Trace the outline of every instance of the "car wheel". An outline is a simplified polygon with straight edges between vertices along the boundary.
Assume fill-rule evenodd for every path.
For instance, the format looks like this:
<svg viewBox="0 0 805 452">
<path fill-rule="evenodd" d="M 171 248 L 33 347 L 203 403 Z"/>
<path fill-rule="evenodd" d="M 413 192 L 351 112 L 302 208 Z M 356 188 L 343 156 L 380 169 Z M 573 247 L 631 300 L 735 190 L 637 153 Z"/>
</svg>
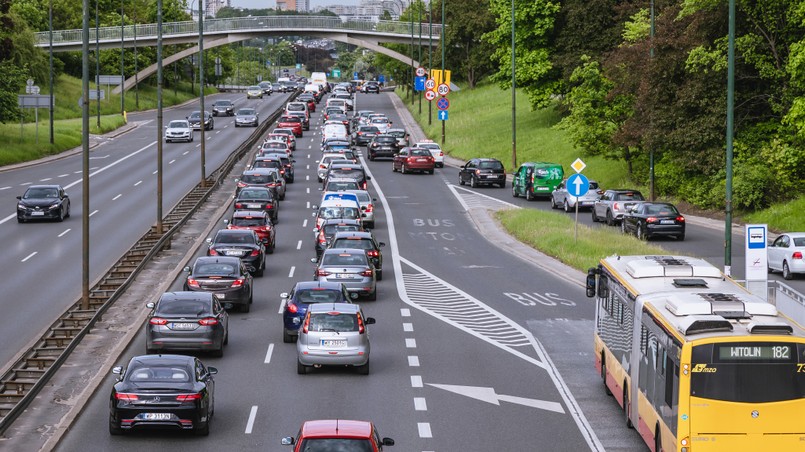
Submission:
<svg viewBox="0 0 805 452">
<path fill-rule="evenodd" d="M 684 241 L 685 239 L 685 233 L 683 233 L 679 235 L 678 234 L 677 239 L 679 241 Z"/>
<path fill-rule="evenodd" d="M 71 205 L 69 201 L 68 200 L 67 207 L 65 218 L 69 218 L 71 215 Z"/>
<path fill-rule="evenodd" d="M 275 250 L 275 248 L 276 244 L 275 239 L 271 244 L 266 250 L 268 254 L 273 254 Z"/>
<path fill-rule="evenodd" d="M 378 269 L 377 271 L 376 269 L 376 279 L 379 281 L 383 279 L 383 273 L 382 269 Z"/>
<path fill-rule="evenodd" d="M 192 134 L 189 140 L 189 142 L 193 142 L 194 141 L 194 137 Z"/>
<path fill-rule="evenodd" d="M 788 264 L 787 261 L 783 261 L 782 270 L 782 275 L 785 280 L 791 280 L 793 279 L 793 275 L 791 272 Z"/>
<path fill-rule="evenodd" d="M 18 223 L 23 223 L 26 221 L 23 218 L 18 216 L 17 219 Z"/>
<path fill-rule="evenodd" d="M 150 348 L 146 348 L 146 354 L 150 355 L 153 354 L 157 354 L 157 351 L 154 349 Z"/>
<path fill-rule="evenodd" d="M 401 170 L 400 170 L 402 174 L 407 174 L 408 172 L 406 167 L 405 164 L 402 164 L 401 166 Z"/>
<path fill-rule="evenodd" d="M 553 196 L 551 196 L 550 201 L 550 205 L 551 209 L 558 209 L 558 206 Z"/>
<path fill-rule="evenodd" d="M 110 418 L 109 423 L 109 431 L 110 435 L 115 436 L 123 435 L 124 433 L 123 429 L 119 427 L 119 424 L 112 420 L 111 416 Z"/>
<path fill-rule="evenodd" d="M 251 304 L 247 302 L 247 303 L 244 304 L 240 306 L 239 311 L 243 313 L 249 313 L 250 311 L 250 306 Z"/>
<path fill-rule="evenodd" d="M 606 395 L 611 396 L 612 392 L 611 391 L 607 385 L 606 380 L 606 376 L 607 374 L 605 357 L 602 351 L 601 358 L 601 376 Z"/>
<path fill-rule="evenodd" d="M 567 200 L 568 199 L 565 199 L 563 205 L 563 209 L 565 213 L 569 213 L 571 212 L 569 204 Z"/>
<path fill-rule="evenodd" d="M 228 329 L 225 333 L 224 339 L 223 341 L 223 345 L 228 345 L 229 336 L 228 335 Z"/>
<path fill-rule="evenodd" d="M 194 429 L 194 434 L 197 436 L 208 436 L 210 431 L 210 425 L 211 419 L 209 416 L 207 421 L 202 427 L 198 427 Z"/>
<path fill-rule="evenodd" d="M 535 198 L 532 190 L 531 187 L 526 187 L 525 190 L 525 196 L 526 200 L 530 202 L 534 200 Z"/>
<path fill-rule="evenodd" d="M 464 184 L 465 186 L 465 182 L 464 180 L 461 176 L 461 174 L 459 174 L 459 185 L 463 186 Z"/>
<path fill-rule="evenodd" d="M 303 365 L 299 360 L 297 363 L 297 373 L 300 375 L 304 375 L 308 373 L 308 366 Z"/>
<path fill-rule="evenodd" d="M 473 176 L 471 176 L 470 181 L 470 187 L 473 188 L 477 188 L 478 184 L 477 179 Z"/>
<path fill-rule="evenodd" d="M 261 277 L 264 275 L 265 267 L 265 262 L 263 262 L 259 268 L 255 271 L 255 276 L 260 277 Z"/>
<path fill-rule="evenodd" d="M 611 210 L 607 210 L 606 217 L 606 224 L 610 226 L 614 226 L 615 225 L 615 221 L 612 215 L 612 214 Z"/>
<path fill-rule="evenodd" d="M 638 224 L 636 231 L 636 235 L 638 239 L 643 241 L 647 241 L 649 237 L 647 231 L 645 230 L 645 226 L 642 226 Z"/>
<path fill-rule="evenodd" d="M 630 402 L 629 404 L 628 386 L 624 385 L 623 394 L 623 398 L 624 404 L 623 409 L 625 418 L 625 422 L 626 426 L 630 429 L 634 428 L 633 424 L 630 417 L 631 411 Z"/>
<path fill-rule="evenodd" d="M 289 333 L 284 328 L 283 330 L 283 342 L 286 343 L 291 343 L 295 342 L 296 336 Z"/>
<path fill-rule="evenodd" d="M 364 375 L 368 375 L 370 372 L 370 364 L 368 360 L 365 364 L 360 366 L 356 366 L 356 369 L 359 374 Z"/>
<path fill-rule="evenodd" d="M 431 169 L 432 170 L 428 170 L 428 174 L 433 175 L 435 172 L 435 170 Z"/>
<path fill-rule="evenodd" d="M 596 213 L 594 205 L 591 211 L 592 221 L 594 223 L 599 222 L 599 218 Z"/>
<path fill-rule="evenodd" d="M 506 183 L 505 180 L 499 184 L 499 188 L 504 189 L 506 187 Z"/>
</svg>

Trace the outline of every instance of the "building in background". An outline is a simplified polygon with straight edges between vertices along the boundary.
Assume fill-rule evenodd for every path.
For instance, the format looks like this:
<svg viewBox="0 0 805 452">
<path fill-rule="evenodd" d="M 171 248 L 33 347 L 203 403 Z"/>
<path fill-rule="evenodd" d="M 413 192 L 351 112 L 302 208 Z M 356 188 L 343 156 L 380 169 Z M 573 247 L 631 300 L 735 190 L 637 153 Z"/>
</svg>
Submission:
<svg viewBox="0 0 805 452">
<path fill-rule="evenodd" d="M 388 11 L 394 21 L 399 19 L 401 12 L 408 8 L 412 0 L 362 0 L 358 5 L 351 5 L 335 4 L 318 8 L 316 10 L 328 10 L 337 15 L 343 20 L 356 19 L 378 21 L 383 14 L 384 11 Z"/>
<path fill-rule="evenodd" d="M 296 6 L 295 10 L 298 12 L 302 12 L 306 13 L 311 11 L 310 8 L 310 0 L 296 0 Z"/>
<path fill-rule="evenodd" d="M 284 11 L 297 11 L 297 0 L 276 0 L 276 9 Z"/>
</svg>

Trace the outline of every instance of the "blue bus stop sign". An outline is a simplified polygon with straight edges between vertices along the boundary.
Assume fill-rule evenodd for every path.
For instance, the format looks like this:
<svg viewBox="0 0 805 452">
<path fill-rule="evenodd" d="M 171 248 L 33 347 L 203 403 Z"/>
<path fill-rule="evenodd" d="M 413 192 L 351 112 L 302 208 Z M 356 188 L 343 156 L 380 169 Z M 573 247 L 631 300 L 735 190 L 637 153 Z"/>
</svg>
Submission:
<svg viewBox="0 0 805 452">
<path fill-rule="evenodd" d="M 579 197 L 584 195 L 588 192 L 589 188 L 589 181 L 587 177 L 582 174 L 578 173 L 571 176 L 567 179 L 566 186 L 568 193 L 575 197 Z"/>
</svg>

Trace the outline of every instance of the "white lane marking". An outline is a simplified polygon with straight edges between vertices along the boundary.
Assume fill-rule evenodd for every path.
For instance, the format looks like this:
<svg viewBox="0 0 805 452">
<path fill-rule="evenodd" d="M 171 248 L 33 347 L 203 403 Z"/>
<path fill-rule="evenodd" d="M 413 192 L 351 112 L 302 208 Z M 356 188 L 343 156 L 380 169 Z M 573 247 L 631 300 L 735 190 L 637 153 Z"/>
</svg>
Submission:
<svg viewBox="0 0 805 452">
<path fill-rule="evenodd" d="M 219 130 L 214 133 L 218 134 L 222 131 Z"/>
<path fill-rule="evenodd" d="M 245 430 L 245 434 L 250 434 L 252 433 L 255 420 L 257 412 L 258 406 L 252 406 L 250 410 L 249 419 L 248 417 L 247 425 Z"/>
<path fill-rule="evenodd" d="M 58 176 L 59 178 L 68 177 L 69 175 L 69 173 L 65 174 L 62 174 Z"/>
<path fill-rule="evenodd" d="M 407 357 L 409 367 L 419 367 L 420 365 L 418 356 L 414 355 Z"/>
<path fill-rule="evenodd" d="M 539 359 L 537 360 L 510 348 L 502 346 L 498 343 L 487 339 L 453 322 L 449 323 L 468 333 L 536 365 L 545 369 L 568 408 L 568 411 L 582 434 L 591 450 L 600 451 L 605 450 L 603 446 L 560 374 L 558 370 L 542 345 L 530 332 L 511 321 L 512 326 L 520 329 L 522 333 L 528 337 Z M 361 158 L 368 176 L 372 178 L 371 182 L 385 210 L 389 238 L 397 291 L 401 300 L 408 305 L 437 318 L 433 312 L 420 306 L 412 301 L 406 293 L 402 265 L 403 261 L 421 273 L 440 279 L 401 257 L 397 237 L 393 214 L 388 207 L 387 199 L 362 156 Z M 504 320 L 506 317 L 476 299 L 486 310 L 496 312 Z M 463 296 L 470 296 L 454 286 L 449 286 Z M 448 184 L 449 189 L 454 190 L 455 186 Z M 445 282 L 440 281 L 444 284 L 450 285 Z"/>
<path fill-rule="evenodd" d="M 122 198 L 122 194 L 119 194 L 115 196 L 112 200 L 114 201 L 120 198 L 121 196 Z"/>
<path fill-rule="evenodd" d="M 270 363 L 274 348 L 274 344 L 272 343 L 270 344 L 269 344 L 267 352 L 265 358 L 264 363 L 266 363 L 266 364 Z"/>
<path fill-rule="evenodd" d="M 310 202 L 308 202 L 310 201 L 306 202 L 306 208 L 309 209 L 310 209 Z"/>
<path fill-rule="evenodd" d="M 308 221 L 306 218 L 303 222 L 302 228 L 303 226 L 303 228 L 307 227 Z"/>
<path fill-rule="evenodd" d="M 186 155 L 191 151 L 184 151 L 186 152 L 182 153 L 182 155 Z"/>
<path fill-rule="evenodd" d="M 34 252 L 28 255 L 28 256 L 21 260 L 21 262 L 25 262 L 37 254 L 39 252 Z"/>
<path fill-rule="evenodd" d="M 90 217 L 97 213 L 98 211 L 99 210 L 95 210 L 89 214 L 88 217 Z"/>
<path fill-rule="evenodd" d="M 69 228 L 67 229 L 58 235 L 58 237 L 61 237 L 65 235 L 72 230 L 70 229 L 72 228 Z"/>
<path fill-rule="evenodd" d="M 144 181 L 141 180 L 139 181 L 133 185 L 135 186 L 135 187 L 139 185 Z"/>
<path fill-rule="evenodd" d="M 405 339 L 406 347 L 409 348 L 415 348 L 417 347 L 415 338 L 407 338 Z"/>
<path fill-rule="evenodd" d="M 169 163 L 169 165 L 175 162 L 177 160 L 174 159 L 170 161 L 169 161 L 168 165 Z"/>
<path fill-rule="evenodd" d="M 144 151 L 157 143 L 157 141 L 154 141 L 149 144 L 143 147 L 138 150 L 131 153 L 99 169 L 96 167 L 90 168 L 90 170 L 96 170 L 89 174 L 89 178 L 90 177 L 94 176 L 136 155 Z M 68 189 L 82 182 L 84 178 L 81 178 L 65 186 L 64 185 L 64 189 Z M 80 174 L 84 171 L 77 171 L 76 174 Z"/>
<path fill-rule="evenodd" d="M 306 181 L 309 181 L 310 180 L 310 176 L 308 175 L 306 175 Z"/>
<path fill-rule="evenodd" d="M 24 186 L 30 185 L 33 183 L 31 182 L 24 182 L 26 183 L 22 183 L 19 185 Z"/>
<path fill-rule="evenodd" d="M 294 276 L 295 270 L 295 266 L 292 266 L 290 269 L 288 277 L 291 278 Z"/>
<path fill-rule="evenodd" d="M 151 173 L 154 175 L 156 175 L 158 172 L 158 170 L 156 170 Z"/>
<path fill-rule="evenodd" d="M 78 171 L 74 171 L 74 174 L 80 174 L 84 171 L 80 170 Z"/>
<path fill-rule="evenodd" d="M 310 193 L 310 189 L 308 186 L 306 189 L 306 193 L 308 194 Z"/>
<path fill-rule="evenodd" d="M 425 398 L 417 397 L 415 398 L 414 399 L 414 406 L 416 411 L 427 411 L 427 407 L 426 400 Z"/>
<path fill-rule="evenodd" d="M 311 156 L 310 154 L 307 154 L 307 155 L 308 160 Z"/>
<path fill-rule="evenodd" d="M 300 250 L 302 246 L 302 240 L 299 240 L 297 244 L 297 250 Z"/>
<path fill-rule="evenodd" d="M 403 330 L 406 332 L 412 332 L 414 331 L 412 323 L 403 323 Z"/>
<path fill-rule="evenodd" d="M 400 310 L 402 318 L 403 317 L 409 317 L 411 316 L 410 311 L 410 309 L 406 308 L 401 308 Z"/>
<path fill-rule="evenodd" d="M 422 377 L 418 375 L 413 375 L 410 377 L 411 381 L 411 386 L 414 388 L 422 388 L 423 384 Z"/>
<path fill-rule="evenodd" d="M 430 424 L 428 423 L 417 423 L 418 432 L 421 439 L 422 438 L 432 438 L 432 434 Z"/>
<path fill-rule="evenodd" d="M 281 302 L 279 307 L 278 314 L 282 314 L 287 303 L 287 299 L 283 298 Z"/>
<path fill-rule="evenodd" d="M 5 190 L 11 189 L 13 187 L 7 186 L 6 187 L 2 187 L 1 186 L 0 191 Z"/>
<path fill-rule="evenodd" d="M 52 178 L 43 178 L 45 179 L 40 179 L 40 182 L 44 182 L 52 180 Z"/>
</svg>

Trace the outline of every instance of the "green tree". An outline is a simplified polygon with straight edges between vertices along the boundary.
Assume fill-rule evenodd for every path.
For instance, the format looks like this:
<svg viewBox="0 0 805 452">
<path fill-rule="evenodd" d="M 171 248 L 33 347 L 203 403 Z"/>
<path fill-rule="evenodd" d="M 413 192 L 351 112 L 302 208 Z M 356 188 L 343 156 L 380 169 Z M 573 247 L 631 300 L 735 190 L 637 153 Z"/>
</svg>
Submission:
<svg viewBox="0 0 805 452">
<path fill-rule="evenodd" d="M 484 34 L 490 32 L 495 28 L 494 18 L 490 10 L 486 8 L 478 8 L 476 0 L 457 0 L 450 3 L 449 8 L 445 7 L 445 19 L 446 26 L 444 35 L 445 39 L 444 47 L 445 51 L 445 68 L 452 71 L 454 78 L 466 81 L 471 89 L 482 79 L 494 73 L 495 67 L 489 57 L 495 50 L 491 43 L 480 38 Z M 441 24 L 441 1 L 432 5 L 434 23 Z M 434 66 L 438 66 L 440 62 L 441 44 L 434 52 Z"/>
</svg>

